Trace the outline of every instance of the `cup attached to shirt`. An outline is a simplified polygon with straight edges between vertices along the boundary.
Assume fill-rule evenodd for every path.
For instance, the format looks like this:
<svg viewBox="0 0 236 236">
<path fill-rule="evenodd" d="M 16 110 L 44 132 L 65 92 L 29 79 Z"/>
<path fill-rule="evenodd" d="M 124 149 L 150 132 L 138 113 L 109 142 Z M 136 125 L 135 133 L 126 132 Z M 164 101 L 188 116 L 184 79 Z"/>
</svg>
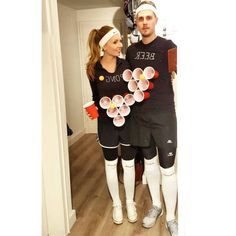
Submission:
<svg viewBox="0 0 236 236">
<path fill-rule="evenodd" d="M 131 106 L 135 103 L 135 100 L 133 94 L 126 94 L 124 98 L 124 101 L 126 105 Z"/>
<path fill-rule="evenodd" d="M 138 80 L 136 81 L 140 80 L 144 79 L 143 70 L 140 68 L 135 68 L 132 73 L 132 77 L 136 80 Z"/>
<path fill-rule="evenodd" d="M 125 104 L 124 104 L 120 107 L 119 108 L 119 112 L 121 116 L 125 116 L 129 115 L 129 114 L 131 110 L 129 106 Z"/>
<path fill-rule="evenodd" d="M 125 121 L 125 119 L 122 115 L 118 114 L 115 118 L 114 116 L 113 123 L 116 127 L 120 127 L 124 125 Z"/>
<path fill-rule="evenodd" d="M 154 77 L 155 73 L 155 71 L 153 67 L 149 66 L 145 68 L 143 74 L 144 72 L 144 75 L 146 79 L 152 79 Z"/>
<path fill-rule="evenodd" d="M 132 78 L 132 71 L 130 69 L 126 69 L 123 73 L 122 76 L 123 80 L 127 82 L 129 82 Z"/>
<path fill-rule="evenodd" d="M 138 89 L 138 91 L 137 89 L 134 93 L 134 97 L 135 101 L 139 102 L 143 102 L 141 101 L 148 99 L 150 97 L 150 93 L 149 92 L 145 92 Z"/>
<path fill-rule="evenodd" d="M 118 108 L 116 106 L 112 106 L 108 108 L 106 112 L 108 116 L 108 117 L 113 118 L 117 116 L 119 112 Z"/>
<path fill-rule="evenodd" d="M 117 106 L 115 107 L 120 107 L 124 102 L 124 98 L 120 95 L 115 95 L 112 99 L 112 103 L 113 103 Z"/>
<path fill-rule="evenodd" d="M 138 84 L 137 84 L 136 80 L 132 79 L 128 82 L 128 87 L 129 91 L 133 92 L 138 88 Z"/>
<path fill-rule="evenodd" d="M 90 101 L 83 105 L 83 107 L 86 111 L 88 115 L 91 119 L 95 119 L 99 117 L 99 114 L 96 106 L 94 102 L 95 101 Z"/>
<path fill-rule="evenodd" d="M 149 87 L 149 81 L 147 80 L 140 80 L 138 83 L 138 88 L 142 91 L 144 91 L 148 89 Z"/>
<path fill-rule="evenodd" d="M 111 103 L 111 99 L 109 97 L 105 96 L 101 98 L 99 102 L 99 105 L 104 109 L 108 109 L 109 108 Z"/>
</svg>

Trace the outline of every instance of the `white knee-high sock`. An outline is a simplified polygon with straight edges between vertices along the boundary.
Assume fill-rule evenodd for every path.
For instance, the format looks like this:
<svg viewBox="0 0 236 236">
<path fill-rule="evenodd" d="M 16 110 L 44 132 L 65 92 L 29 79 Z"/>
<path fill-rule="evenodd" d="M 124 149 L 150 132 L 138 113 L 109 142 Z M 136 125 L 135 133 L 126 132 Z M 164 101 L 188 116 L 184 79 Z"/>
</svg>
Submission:
<svg viewBox="0 0 236 236">
<path fill-rule="evenodd" d="M 174 166 L 173 166 L 169 168 L 164 168 L 160 167 L 162 175 L 162 190 L 165 203 L 166 207 L 166 220 L 169 221 L 175 219 L 175 213 L 177 198 L 177 177 L 176 175 Z"/>
<path fill-rule="evenodd" d="M 145 172 L 146 178 L 151 196 L 153 205 L 160 207 L 161 207 L 160 194 L 160 170 L 157 163 L 157 156 L 155 156 L 155 157 L 149 160 L 148 160 L 144 158 L 145 168 Z"/>
<path fill-rule="evenodd" d="M 108 187 L 111 197 L 113 201 L 113 205 L 121 205 L 121 201 L 119 195 L 119 187 L 118 182 L 117 169 L 117 165 L 118 159 L 117 159 L 113 161 L 109 161 L 105 160 L 105 166 L 106 178 Z"/>
<path fill-rule="evenodd" d="M 134 159 L 132 160 L 123 160 L 122 158 L 122 164 L 124 172 L 124 185 L 126 197 L 126 202 L 129 203 L 134 201 L 134 197 L 135 181 L 135 172 L 134 163 Z"/>
</svg>

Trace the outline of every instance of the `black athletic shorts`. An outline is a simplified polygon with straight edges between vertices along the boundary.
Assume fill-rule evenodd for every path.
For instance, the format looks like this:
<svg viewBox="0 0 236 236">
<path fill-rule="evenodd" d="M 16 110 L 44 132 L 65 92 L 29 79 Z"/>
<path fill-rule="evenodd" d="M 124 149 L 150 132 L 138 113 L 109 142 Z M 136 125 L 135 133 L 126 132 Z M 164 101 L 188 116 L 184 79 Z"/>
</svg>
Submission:
<svg viewBox="0 0 236 236">
<path fill-rule="evenodd" d="M 140 111 L 136 110 L 131 113 L 131 121 L 130 125 L 131 135 L 131 145 L 136 146 L 143 147 L 147 147 L 151 145 L 152 137 L 155 143 L 157 148 L 165 148 L 168 143 L 168 146 L 177 147 L 177 122 L 176 117 L 175 110 L 165 111 L 154 111 L 156 110 L 148 111 Z"/>
<path fill-rule="evenodd" d="M 104 118 L 98 119 L 98 141 L 101 146 L 105 148 L 115 148 L 119 146 L 119 144 L 126 146 L 130 146 L 130 117 L 125 117 L 125 123 L 122 127 L 117 127 L 113 124 L 113 120 L 110 118 Z"/>
</svg>

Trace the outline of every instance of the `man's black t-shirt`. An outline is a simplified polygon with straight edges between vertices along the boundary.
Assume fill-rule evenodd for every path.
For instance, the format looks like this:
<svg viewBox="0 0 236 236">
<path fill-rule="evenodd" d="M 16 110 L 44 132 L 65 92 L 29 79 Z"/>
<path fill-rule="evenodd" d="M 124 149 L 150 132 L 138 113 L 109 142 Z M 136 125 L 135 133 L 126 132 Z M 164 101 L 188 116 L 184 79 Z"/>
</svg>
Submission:
<svg viewBox="0 0 236 236">
<path fill-rule="evenodd" d="M 135 103 L 135 107 L 137 107 L 139 111 L 142 110 L 144 111 L 149 110 L 169 110 L 174 108 L 174 95 L 171 78 L 171 75 L 168 71 L 168 50 L 177 46 L 170 40 L 165 39 L 161 37 L 157 36 L 155 40 L 148 44 L 145 44 L 141 41 L 132 45 L 128 47 L 126 57 L 126 59 L 133 70 L 138 67 L 144 70 L 146 67 L 150 66 L 159 72 L 159 78 L 150 80 L 154 83 L 154 88 L 150 92 L 150 98 L 140 103 Z"/>
</svg>

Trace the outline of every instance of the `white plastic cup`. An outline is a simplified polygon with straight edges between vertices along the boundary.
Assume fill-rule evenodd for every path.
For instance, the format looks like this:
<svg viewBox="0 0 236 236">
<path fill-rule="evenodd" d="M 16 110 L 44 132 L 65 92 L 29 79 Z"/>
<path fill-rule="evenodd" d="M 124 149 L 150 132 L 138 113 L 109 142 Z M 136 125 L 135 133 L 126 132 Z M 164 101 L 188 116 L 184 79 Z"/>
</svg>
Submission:
<svg viewBox="0 0 236 236">
<path fill-rule="evenodd" d="M 145 80 L 140 80 L 138 83 L 138 88 L 142 91 L 144 91 L 148 89 L 149 87 L 149 82 L 146 78 Z"/>
<path fill-rule="evenodd" d="M 137 82 L 133 79 L 128 82 L 128 87 L 129 91 L 134 92 L 138 87 Z"/>
<path fill-rule="evenodd" d="M 122 74 L 122 76 L 123 80 L 127 82 L 131 80 L 132 78 L 132 71 L 129 69 L 128 69 L 124 70 L 124 72 Z"/>
<path fill-rule="evenodd" d="M 141 68 L 138 68 L 134 69 L 134 70 L 132 74 L 132 77 L 136 80 L 140 80 L 140 76 L 143 74 L 143 70 Z"/>
<path fill-rule="evenodd" d="M 130 106 L 134 104 L 135 102 L 134 96 L 131 94 L 126 94 L 124 98 L 124 101 L 126 105 Z"/>
<path fill-rule="evenodd" d="M 154 77 L 155 73 L 155 71 L 153 67 L 149 66 L 145 68 L 143 72 L 145 78 L 148 79 L 152 79 Z"/>
<path fill-rule="evenodd" d="M 140 90 L 136 90 L 134 93 L 134 97 L 135 101 L 139 102 L 143 101 L 144 97 L 144 93 Z"/>
<path fill-rule="evenodd" d="M 124 98 L 120 95 L 115 95 L 112 99 L 112 104 L 113 102 L 116 106 L 120 107 L 124 102 Z"/>
<path fill-rule="evenodd" d="M 120 127 L 124 125 L 125 122 L 125 118 L 123 116 L 119 115 L 117 115 L 117 116 L 113 118 L 113 123 L 116 127 Z"/>
<path fill-rule="evenodd" d="M 113 107 L 115 108 L 111 107 L 109 108 L 108 108 L 106 112 L 109 117 L 112 118 L 116 117 L 118 115 L 119 111 L 117 107 Z"/>
<path fill-rule="evenodd" d="M 149 98 L 150 97 L 150 93 L 148 92 L 144 92 L 140 90 L 136 90 L 134 93 L 134 95 L 135 101 L 140 102 Z"/>
<path fill-rule="evenodd" d="M 122 105 L 119 109 L 119 112 L 121 116 L 125 116 L 129 115 L 130 111 L 131 111 L 130 107 L 126 105 Z"/>
<path fill-rule="evenodd" d="M 111 103 L 111 99 L 109 97 L 105 96 L 101 98 L 99 102 L 100 108 L 101 106 L 104 110 L 105 109 L 109 108 Z"/>
</svg>

